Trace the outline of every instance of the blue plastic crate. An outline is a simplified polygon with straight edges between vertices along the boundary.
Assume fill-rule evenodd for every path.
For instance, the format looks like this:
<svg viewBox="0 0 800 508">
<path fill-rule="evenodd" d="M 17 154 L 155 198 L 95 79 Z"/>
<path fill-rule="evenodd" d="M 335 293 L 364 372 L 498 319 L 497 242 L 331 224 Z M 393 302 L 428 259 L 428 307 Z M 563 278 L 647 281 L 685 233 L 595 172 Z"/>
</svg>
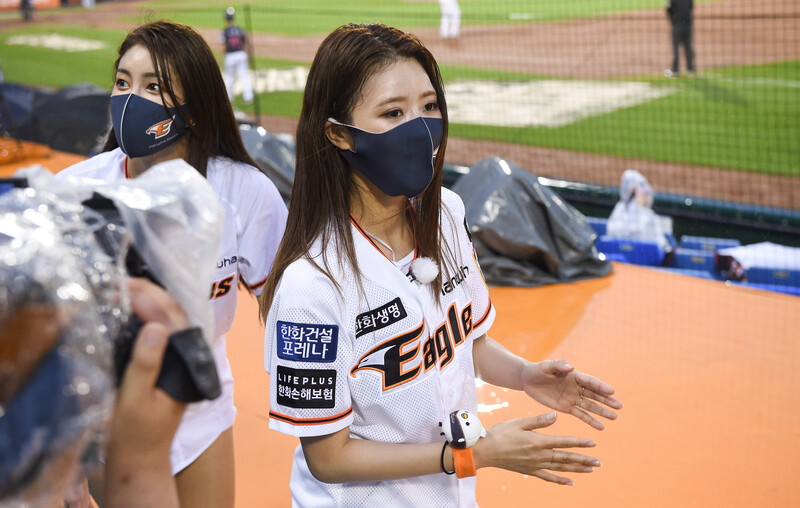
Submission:
<svg viewBox="0 0 800 508">
<path fill-rule="evenodd" d="M 740 240 L 729 238 L 703 237 L 686 235 L 682 235 L 680 241 L 680 247 L 688 249 L 714 251 L 730 247 L 736 247 L 741 245 Z"/>
<path fill-rule="evenodd" d="M 664 253 L 658 243 L 638 240 L 632 240 L 608 237 L 610 236 L 599 236 L 595 244 L 597 250 L 605 254 L 610 258 L 622 255 L 629 263 L 650 266 L 660 266 L 664 258 Z"/>
<path fill-rule="evenodd" d="M 715 256 L 713 251 L 698 249 L 689 249 L 682 247 L 676 249 L 671 264 L 672 267 L 683 269 L 700 270 L 716 276 L 717 274 L 715 267 Z"/>
<path fill-rule="evenodd" d="M 752 283 L 783 286 L 800 287 L 800 270 L 794 270 L 765 267 L 750 267 L 747 271 L 747 281 Z"/>
</svg>

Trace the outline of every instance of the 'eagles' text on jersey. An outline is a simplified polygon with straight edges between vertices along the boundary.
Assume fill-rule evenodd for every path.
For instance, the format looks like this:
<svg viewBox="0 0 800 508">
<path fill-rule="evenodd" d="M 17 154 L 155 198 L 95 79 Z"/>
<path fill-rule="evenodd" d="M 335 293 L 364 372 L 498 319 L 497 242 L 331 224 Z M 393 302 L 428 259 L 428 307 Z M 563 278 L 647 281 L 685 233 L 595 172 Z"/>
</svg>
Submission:
<svg viewBox="0 0 800 508">
<path fill-rule="evenodd" d="M 403 273 L 373 245 L 355 221 L 351 228 L 364 291 L 360 296 L 355 277 L 348 267 L 330 266 L 342 288 L 339 293 L 329 279 L 304 258 L 293 263 L 284 272 L 268 314 L 265 339 L 265 366 L 270 374 L 270 428 L 299 437 L 325 435 L 349 427 L 352 438 L 394 443 L 421 443 L 442 442 L 438 423 L 455 409 L 478 410 L 472 353 L 472 340 L 486 333 L 494 319 L 494 311 L 464 221 L 464 206 L 458 195 L 442 188 L 442 251 L 452 250 L 456 264 L 437 290 L 442 304 L 437 305 L 429 288 Z M 301 491 L 309 506 L 361 506 L 367 497 L 373 507 L 377 501 L 387 506 L 454 506 L 454 500 L 470 495 L 472 500 L 460 505 L 474 504 L 474 489 L 445 474 L 384 482 L 374 482 L 337 485 L 319 483 L 309 474 L 301 448 L 297 449 L 292 482 L 293 497 Z M 328 260 L 340 260 L 332 241 L 327 254 Z M 319 242 L 310 251 L 321 260 Z"/>
</svg>

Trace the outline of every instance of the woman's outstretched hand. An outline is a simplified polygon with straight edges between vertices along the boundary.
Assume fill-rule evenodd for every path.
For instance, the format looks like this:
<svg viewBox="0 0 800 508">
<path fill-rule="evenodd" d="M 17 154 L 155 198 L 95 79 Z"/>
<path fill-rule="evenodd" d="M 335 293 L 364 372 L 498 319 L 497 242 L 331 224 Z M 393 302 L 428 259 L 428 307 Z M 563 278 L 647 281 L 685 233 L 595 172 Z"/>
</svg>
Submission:
<svg viewBox="0 0 800 508">
<path fill-rule="evenodd" d="M 589 473 L 602 464 L 594 457 L 565 450 L 569 448 L 585 448 L 595 446 L 595 442 L 587 438 L 543 435 L 533 431 L 552 425 L 556 420 L 556 413 L 552 412 L 534 417 L 520 418 L 496 424 L 489 429 L 485 438 L 480 439 L 472 448 L 476 467 L 496 467 L 537 477 L 543 480 L 564 485 L 573 485 L 572 479 L 556 473 Z"/>
<path fill-rule="evenodd" d="M 547 407 L 575 416 L 598 430 L 604 430 L 604 425 L 591 414 L 594 414 L 610 420 L 616 419 L 618 414 L 614 411 L 623 408 L 623 404 L 613 397 L 615 390 L 609 385 L 594 377 L 576 370 L 564 360 L 549 360 L 540 362 L 527 364 L 521 373 L 523 389 L 529 396 Z"/>
</svg>

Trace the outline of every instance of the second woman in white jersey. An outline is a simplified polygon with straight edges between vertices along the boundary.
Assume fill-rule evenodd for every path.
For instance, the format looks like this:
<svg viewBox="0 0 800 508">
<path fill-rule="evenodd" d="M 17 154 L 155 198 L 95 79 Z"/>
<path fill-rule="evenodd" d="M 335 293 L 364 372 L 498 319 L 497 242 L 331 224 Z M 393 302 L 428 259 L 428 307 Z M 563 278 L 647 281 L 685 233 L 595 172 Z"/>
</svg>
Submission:
<svg viewBox="0 0 800 508">
<path fill-rule="evenodd" d="M 274 184 L 257 168 L 243 145 L 218 66 L 210 49 L 202 37 L 189 27 L 169 22 L 155 22 L 132 29 L 119 48 L 111 99 L 113 129 L 101 154 L 62 171 L 59 177 L 74 175 L 111 181 L 136 177 L 157 163 L 181 157 L 207 178 L 223 207 L 225 224 L 213 287 L 209 288 L 215 319 L 215 337 L 212 345 L 223 391 L 219 399 L 189 404 L 173 441 L 171 459 L 182 506 L 218 508 L 232 507 L 234 498 L 234 464 L 232 427 L 236 411 L 233 402 L 233 379 L 225 351 L 225 334 L 231 326 L 237 306 L 237 286 L 241 283 L 249 292 L 258 295 L 270 270 L 285 227 L 286 208 Z"/>
</svg>

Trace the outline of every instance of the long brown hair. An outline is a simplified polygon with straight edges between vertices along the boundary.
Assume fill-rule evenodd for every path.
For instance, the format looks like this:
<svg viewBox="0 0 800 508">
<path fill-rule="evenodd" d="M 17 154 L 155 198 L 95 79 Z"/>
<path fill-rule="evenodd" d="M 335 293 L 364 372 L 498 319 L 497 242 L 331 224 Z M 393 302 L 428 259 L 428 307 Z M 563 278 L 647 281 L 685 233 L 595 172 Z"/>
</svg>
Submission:
<svg viewBox="0 0 800 508">
<path fill-rule="evenodd" d="M 189 125 L 187 136 L 188 142 L 186 161 L 205 177 L 209 157 L 224 156 L 236 161 L 256 166 L 243 144 L 233 112 L 218 65 L 209 46 L 197 32 L 188 26 L 167 21 L 156 21 L 139 26 L 128 33 L 118 50 L 118 57 L 114 65 L 115 75 L 123 55 L 134 46 L 141 45 L 148 50 L 157 73 L 162 101 L 166 98 L 177 108 L 179 116 Z M 119 147 L 113 128 L 108 135 L 103 151 L 109 151 Z M 182 102 L 177 99 L 173 84 L 179 84 L 183 92 Z"/>
<path fill-rule="evenodd" d="M 439 276 L 429 287 L 438 302 L 442 278 L 442 257 L 439 239 L 442 170 L 446 145 L 448 121 L 442 78 L 434 57 L 415 36 L 381 24 L 349 24 L 337 28 L 322 42 L 312 63 L 306 84 L 296 138 L 296 167 L 286 231 L 260 299 L 260 315 L 264 321 L 273 299 L 275 290 L 286 268 L 294 261 L 308 255 L 313 242 L 320 236 L 324 249 L 333 238 L 340 256 L 335 262 L 349 264 L 360 284 L 361 273 L 357 265 L 350 223 L 349 204 L 355 188 L 351 168 L 325 134 L 325 123 L 330 117 L 345 123 L 351 123 L 351 114 L 361 95 L 364 85 L 372 75 L 396 61 L 408 58 L 416 60 L 426 72 L 435 90 L 445 127 L 445 133 L 435 161 L 433 178 L 427 189 L 411 201 L 420 256 L 432 258 L 440 267 Z M 331 274 L 329 260 L 323 257 L 324 267 L 317 265 L 331 280 L 336 287 L 341 287 Z"/>
</svg>

